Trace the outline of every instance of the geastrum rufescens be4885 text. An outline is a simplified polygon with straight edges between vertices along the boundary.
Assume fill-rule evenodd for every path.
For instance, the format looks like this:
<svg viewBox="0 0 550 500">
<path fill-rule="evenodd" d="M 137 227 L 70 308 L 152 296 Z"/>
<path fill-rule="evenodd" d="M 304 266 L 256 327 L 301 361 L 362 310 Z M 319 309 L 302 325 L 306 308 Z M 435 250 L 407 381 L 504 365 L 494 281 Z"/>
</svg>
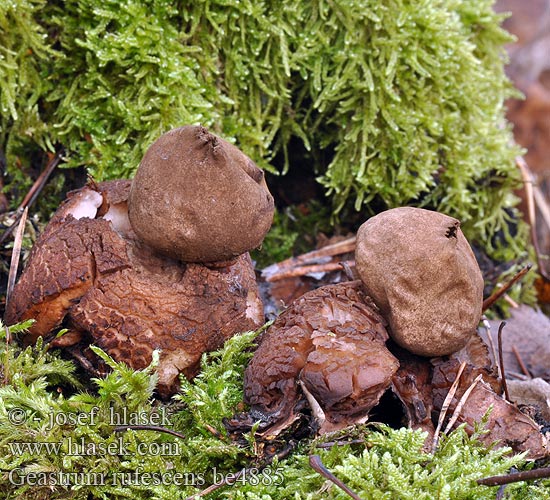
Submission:
<svg viewBox="0 0 550 500">
<path fill-rule="evenodd" d="M 275 205 L 265 183 L 263 172 L 237 148 L 200 126 L 185 126 L 164 134 L 147 150 L 133 182 L 122 180 L 89 185 L 69 195 L 34 246 L 26 267 L 14 291 L 6 313 L 8 324 L 31 318 L 37 320 L 22 341 L 32 344 L 39 335 L 51 340 L 60 326 L 68 327 L 68 332 L 51 343 L 68 349 L 91 373 L 98 374 L 102 365 L 89 348 L 90 343 L 99 346 L 115 359 L 137 369 L 143 368 L 151 362 L 153 350 L 160 350 L 158 392 L 166 398 L 176 390 L 180 372 L 189 377 L 197 373 L 201 354 L 219 348 L 226 339 L 239 332 L 257 328 L 264 323 L 263 305 L 259 297 L 253 266 L 247 251 L 260 245 L 271 224 Z"/>
</svg>

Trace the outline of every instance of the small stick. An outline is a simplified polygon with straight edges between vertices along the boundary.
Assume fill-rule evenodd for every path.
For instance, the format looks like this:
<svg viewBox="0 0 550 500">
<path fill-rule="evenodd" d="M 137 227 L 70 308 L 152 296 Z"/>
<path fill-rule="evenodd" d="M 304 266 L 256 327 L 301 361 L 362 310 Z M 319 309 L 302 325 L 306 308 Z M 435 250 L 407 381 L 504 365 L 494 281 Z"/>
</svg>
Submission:
<svg viewBox="0 0 550 500">
<path fill-rule="evenodd" d="M 483 374 L 479 374 L 468 388 L 464 393 L 454 411 L 444 431 L 444 434 L 447 434 L 452 428 L 452 427 L 458 418 L 462 409 L 470 395 L 473 390 L 481 379 Z"/>
<path fill-rule="evenodd" d="M 219 489 L 224 486 L 232 484 L 238 480 L 243 474 L 251 469 L 243 469 L 238 472 L 234 474 L 227 475 L 220 481 L 211 485 L 205 489 L 197 493 L 186 498 L 185 500 L 195 500 L 199 498 L 207 495 Z"/>
<path fill-rule="evenodd" d="M 466 361 L 463 361 L 460 366 L 457 373 L 455 380 L 453 382 L 443 403 L 438 420 L 438 423 L 434 435 L 432 443 L 432 454 L 435 453 L 438 444 L 440 431 L 448 409 L 455 394 L 457 390 L 460 378 L 464 369 L 466 365 Z"/>
<path fill-rule="evenodd" d="M 194 500 L 207 495 L 226 485 L 234 484 L 244 474 L 249 474 L 252 470 L 256 474 L 259 468 L 242 468 L 239 472 L 225 476 L 221 481 L 212 485 L 201 491 L 186 498 L 185 500 Z M 297 444 L 291 440 L 288 446 L 268 459 L 264 464 L 259 467 L 260 471 L 264 469 L 272 463 L 275 457 L 280 460 L 287 457 Z"/>
<path fill-rule="evenodd" d="M 275 282 L 286 278 L 303 276 L 308 274 L 317 273 L 329 272 L 338 270 L 342 270 L 343 264 L 351 267 L 355 266 L 355 260 L 348 260 L 350 261 L 336 262 L 330 262 L 322 264 L 306 265 L 289 269 L 274 273 L 266 278 L 266 282 Z"/>
<path fill-rule="evenodd" d="M 515 301 L 507 294 L 506 293 L 503 297 L 503 301 L 504 299 L 510 306 L 511 307 L 515 309 L 519 307 L 519 304 Z"/>
<path fill-rule="evenodd" d="M 186 439 L 186 437 L 182 434 L 167 428 L 161 426 L 147 425 L 126 425 L 122 426 L 115 426 L 114 429 L 115 432 L 124 432 L 127 430 L 146 430 L 166 433 L 172 435 L 181 439 Z"/>
<path fill-rule="evenodd" d="M 215 437 L 221 440 L 225 440 L 225 436 L 223 435 L 219 431 L 209 424 L 204 424 L 204 427 Z"/>
<path fill-rule="evenodd" d="M 330 481 L 341 489 L 354 500 L 361 500 L 361 498 L 343 482 L 331 473 L 323 464 L 319 455 L 309 455 L 309 463 L 312 468 L 321 475 Z"/>
<path fill-rule="evenodd" d="M 504 361 L 502 343 L 502 333 L 503 329 L 507 322 L 502 321 L 499 327 L 498 334 L 498 340 L 499 362 L 505 398 L 508 402 L 510 399 L 506 379 L 506 375 L 504 369 Z"/>
<path fill-rule="evenodd" d="M 497 360 L 498 360 L 497 351 L 492 337 L 491 330 L 491 326 L 489 322 L 486 317 L 487 316 L 483 316 L 483 325 L 486 329 L 488 342 L 492 352 L 494 365 L 496 366 L 498 371 L 500 372 L 500 367 Z M 499 376 L 501 376 L 500 374 L 499 372 Z"/>
<path fill-rule="evenodd" d="M 13 225 L 6 229 L 0 238 L 0 244 L 4 242 L 13 231 L 20 220 L 24 209 L 30 207 L 34 202 L 45 185 L 49 177 L 61 160 L 61 154 L 57 153 L 49 162 L 44 170 L 36 180 L 26 195 L 20 206 L 18 208 L 16 212 L 17 213 Z"/>
<path fill-rule="evenodd" d="M 40 174 L 31 188 L 23 200 L 21 204 L 21 208 L 27 207 L 33 204 L 43 188 L 46 182 L 52 173 L 59 163 L 61 159 L 60 153 L 51 156 L 45 169 Z"/>
<path fill-rule="evenodd" d="M 547 467 L 538 469 L 520 472 L 512 473 L 505 475 L 488 477 L 476 480 L 478 484 L 488 486 L 497 486 L 521 481 L 539 479 L 545 479 L 550 478 L 550 467 Z"/>
<path fill-rule="evenodd" d="M 529 264 L 525 266 L 518 272 L 506 283 L 492 293 L 488 298 L 483 301 L 482 311 L 485 311 L 489 308 L 499 299 L 517 282 L 531 269 L 532 265 Z"/>
<path fill-rule="evenodd" d="M 512 350 L 520 367 L 522 371 L 527 377 L 531 379 L 533 377 L 524 363 L 522 358 L 516 346 L 512 344 Z"/>
<path fill-rule="evenodd" d="M 508 378 L 520 380 L 524 381 L 528 380 L 533 377 L 528 377 L 525 375 L 521 373 L 512 371 L 508 371 L 507 376 L 508 374 Z"/>
<path fill-rule="evenodd" d="M 530 229 L 531 240 L 535 251 L 539 271 L 544 278 L 547 278 L 542 265 L 541 253 L 538 244 L 538 239 L 536 233 L 536 220 L 535 199 L 533 186 L 534 184 L 534 177 L 527 164 L 523 158 L 518 156 L 515 160 L 517 166 L 520 170 L 525 190 L 525 195 L 527 206 L 527 212 Z"/>
<path fill-rule="evenodd" d="M 319 264 L 319 260 L 341 254 L 353 252 L 356 244 L 356 237 L 355 236 L 345 240 L 308 252 L 299 256 L 290 258 L 269 266 L 262 270 L 262 276 L 267 279 L 280 273 L 306 264 Z"/>
<path fill-rule="evenodd" d="M 6 309 L 9 302 L 14 288 L 19 264 L 22 245 L 23 236 L 28 213 L 28 207 L 25 207 L 18 225 L 14 238 L 14 243 L 12 251 L 6 294 Z"/>
<path fill-rule="evenodd" d="M 331 441 L 323 443 L 316 444 L 316 448 L 327 449 L 329 449 L 335 446 L 342 446 L 356 444 L 363 444 L 366 442 L 362 439 L 352 439 L 354 440 L 344 441 Z"/>
</svg>

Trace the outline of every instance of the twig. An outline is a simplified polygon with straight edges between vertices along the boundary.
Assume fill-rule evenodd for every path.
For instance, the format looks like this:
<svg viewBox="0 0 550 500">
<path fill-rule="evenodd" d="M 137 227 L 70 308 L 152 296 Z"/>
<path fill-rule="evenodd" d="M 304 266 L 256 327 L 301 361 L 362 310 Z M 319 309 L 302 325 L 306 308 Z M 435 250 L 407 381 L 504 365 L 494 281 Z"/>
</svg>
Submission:
<svg viewBox="0 0 550 500">
<path fill-rule="evenodd" d="M 48 164 L 36 180 L 33 185 L 27 193 L 21 204 L 17 209 L 14 223 L 6 229 L 0 238 L 0 244 L 4 242 L 11 234 L 20 220 L 25 209 L 30 207 L 34 202 L 44 187 L 48 179 L 61 160 L 61 153 L 59 152 L 51 158 Z"/>
<path fill-rule="evenodd" d="M 308 265 L 293 268 L 276 273 L 267 277 L 265 281 L 273 282 L 292 277 L 297 277 L 317 273 L 324 273 L 333 271 L 342 270 L 344 264 L 350 267 L 355 266 L 355 260 L 348 260 L 350 261 L 338 262 L 330 262 L 322 264 Z"/>
<path fill-rule="evenodd" d="M 499 327 L 498 332 L 498 340 L 499 362 L 501 374 L 501 378 L 503 385 L 504 393 L 506 401 L 510 401 L 510 399 L 506 380 L 506 376 L 504 368 L 504 361 L 502 343 L 502 333 L 503 329 L 507 322 L 502 321 Z"/>
<path fill-rule="evenodd" d="M 258 469 L 263 470 L 271 464 L 276 457 L 279 460 L 286 458 L 296 445 L 296 442 L 290 441 L 287 447 L 272 456 L 258 468 L 242 468 L 239 472 L 226 475 L 222 480 L 212 485 L 201 491 L 186 498 L 185 500 L 194 500 L 207 495 L 215 491 L 224 486 L 233 484 L 243 476 L 252 472 L 257 475 Z"/>
<path fill-rule="evenodd" d="M 222 440 L 226 440 L 226 437 L 220 432 L 212 426 L 209 424 L 203 424 L 206 429 L 207 430 L 215 437 L 218 439 Z"/>
<path fill-rule="evenodd" d="M 12 251 L 6 294 L 6 309 L 9 302 L 14 288 L 19 264 L 22 245 L 23 236 L 28 213 L 28 206 L 23 210 L 14 238 L 14 243 Z"/>
<path fill-rule="evenodd" d="M 454 381 L 453 382 L 444 401 L 439 415 L 438 422 L 436 429 L 434 433 L 432 444 L 432 455 L 436 451 L 439 439 L 439 435 L 447 412 L 453 398 L 457 390 L 461 375 L 466 365 L 466 361 L 463 361 L 460 366 Z"/>
<path fill-rule="evenodd" d="M 195 500 L 201 497 L 203 497 L 219 489 L 224 486 L 232 484 L 238 480 L 239 480 L 241 476 L 251 469 L 241 469 L 238 473 L 232 474 L 227 475 L 220 481 L 211 485 L 205 489 L 197 493 L 186 498 L 186 500 Z"/>
<path fill-rule="evenodd" d="M 470 395 L 473 390 L 481 379 L 483 374 L 479 374 L 468 388 L 464 393 L 456 407 L 444 431 L 444 434 L 447 434 L 452 428 L 461 413 L 462 409 Z"/>
<path fill-rule="evenodd" d="M 311 251 L 296 257 L 293 257 L 267 267 L 262 270 L 262 276 L 268 281 L 276 281 L 283 278 L 278 277 L 280 273 L 285 273 L 296 268 L 308 265 L 327 263 L 322 261 L 327 258 L 346 253 L 353 252 L 356 244 L 356 237 L 354 236 L 345 240 Z"/>
<path fill-rule="evenodd" d="M 498 371 L 500 372 L 500 368 L 498 361 L 497 352 L 492 336 L 491 331 L 491 326 L 486 316 L 483 316 L 482 321 L 487 333 L 487 336 L 488 342 L 492 352 L 494 365 L 496 366 Z"/>
<path fill-rule="evenodd" d="M 539 479 L 545 479 L 550 478 L 550 467 L 546 467 L 538 469 L 508 474 L 506 475 L 488 477 L 476 480 L 478 484 L 488 486 L 497 486 L 521 481 Z"/>
<path fill-rule="evenodd" d="M 530 379 L 533 377 L 528 377 L 522 373 L 516 372 L 509 370 L 507 374 L 508 378 L 516 380 L 520 380 L 525 381 Z"/>
<path fill-rule="evenodd" d="M 519 304 L 515 301 L 507 294 L 506 293 L 503 297 L 503 301 L 504 299 L 510 306 L 511 307 L 515 309 L 519 307 Z"/>
<path fill-rule="evenodd" d="M 517 282 L 531 269 L 532 265 L 530 264 L 525 266 L 518 272 L 506 283 L 496 290 L 483 302 L 482 311 L 485 311 L 489 308 L 499 299 Z"/>
<path fill-rule="evenodd" d="M 541 253 L 538 244 L 538 240 L 536 232 L 536 222 L 535 197 L 533 185 L 534 185 L 534 177 L 527 164 L 523 158 L 518 156 L 515 160 L 516 164 L 520 171 L 525 188 L 525 194 L 527 205 L 527 211 L 532 243 L 536 255 L 539 273 L 546 279 L 549 279 L 542 264 Z M 545 214 L 541 205 L 539 207 L 544 218 Z M 539 200 L 540 203 L 543 200 Z"/>
<path fill-rule="evenodd" d="M 323 443 L 320 443 L 316 444 L 316 448 L 325 449 L 329 449 L 335 446 L 342 446 L 356 444 L 364 444 L 366 440 L 362 439 L 352 439 L 354 440 L 344 441 L 331 441 Z"/>
<path fill-rule="evenodd" d="M 524 374 L 530 379 L 534 378 L 533 377 L 524 363 L 522 358 L 516 346 L 512 344 L 512 350 L 521 369 Z"/>
<path fill-rule="evenodd" d="M 344 483 L 328 470 L 323 464 L 319 455 L 309 455 L 309 463 L 312 468 L 321 475 L 330 481 L 341 489 L 354 500 L 362 500 L 359 496 Z"/>
<path fill-rule="evenodd" d="M 115 432 L 124 432 L 128 430 L 145 430 L 152 431 L 161 432 L 172 435 L 181 439 L 186 439 L 186 437 L 182 434 L 167 428 L 161 426 L 147 425 L 125 425 L 123 426 L 115 426 L 114 429 Z"/>
</svg>

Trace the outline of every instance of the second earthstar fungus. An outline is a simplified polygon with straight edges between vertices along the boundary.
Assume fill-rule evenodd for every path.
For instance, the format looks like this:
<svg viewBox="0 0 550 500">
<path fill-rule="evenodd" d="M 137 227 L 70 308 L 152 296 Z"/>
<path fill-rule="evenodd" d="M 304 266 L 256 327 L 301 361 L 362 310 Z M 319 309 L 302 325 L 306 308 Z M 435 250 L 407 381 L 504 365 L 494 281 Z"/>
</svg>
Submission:
<svg viewBox="0 0 550 500">
<path fill-rule="evenodd" d="M 105 367 L 89 348 L 91 343 L 103 349 L 117 361 L 139 370 L 150 364 L 154 350 L 161 351 L 158 372 L 158 393 L 165 398 L 177 390 L 179 373 L 191 377 L 196 374 L 202 354 L 218 348 L 235 333 L 258 328 L 264 321 L 263 306 L 259 296 L 253 266 L 247 251 L 260 244 L 269 227 L 274 208 L 273 200 L 265 184 L 261 170 L 235 147 L 214 136 L 202 127 L 187 126 L 169 132 L 154 143 L 139 169 L 137 183 L 125 180 L 91 184 L 69 195 L 35 244 L 26 267 L 12 295 L 6 313 L 6 321 L 10 324 L 32 318 L 36 321 L 22 341 L 31 344 L 41 335 L 54 345 L 68 349 L 92 375 L 101 374 Z M 236 227 L 246 226 L 248 234 L 253 234 L 244 245 L 231 243 L 239 240 Z M 69 331 L 55 339 L 56 330 L 63 326 Z M 261 214 L 250 219 L 250 208 Z M 139 174 L 142 165 L 147 174 Z M 222 216 L 231 216 L 231 222 Z"/>
<path fill-rule="evenodd" d="M 487 348 L 475 330 L 482 314 L 483 278 L 468 243 L 460 231 L 459 221 L 436 212 L 405 207 L 387 211 L 372 218 L 359 229 L 356 253 L 357 270 L 362 280 L 324 286 L 295 300 L 266 331 L 245 373 L 244 394 L 250 410 L 226 421 L 226 426 L 235 436 L 258 425 L 258 437 L 271 441 L 304 415 L 313 422 L 313 430 L 323 433 L 366 421 L 385 393 L 392 394 L 401 406 L 403 424 L 427 431 L 426 449 L 443 423 L 453 428 L 464 422 L 469 433 L 488 418 L 483 441 L 511 447 L 515 452 L 526 452 L 531 459 L 548 456 L 548 443 L 538 424 L 504 399 L 500 382 L 491 363 Z"/>
</svg>

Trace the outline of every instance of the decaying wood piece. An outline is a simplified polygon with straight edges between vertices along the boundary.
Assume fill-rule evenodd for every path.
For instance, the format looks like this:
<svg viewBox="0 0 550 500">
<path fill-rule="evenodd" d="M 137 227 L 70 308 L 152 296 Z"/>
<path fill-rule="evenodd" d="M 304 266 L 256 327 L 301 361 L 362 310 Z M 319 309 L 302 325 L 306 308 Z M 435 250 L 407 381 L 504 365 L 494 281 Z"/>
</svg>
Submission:
<svg viewBox="0 0 550 500">
<path fill-rule="evenodd" d="M 460 379 L 456 393 L 450 404 L 450 410 L 454 411 L 465 392 L 470 388 L 477 377 L 481 375 L 481 380 L 477 382 L 457 415 L 455 427 L 466 422 L 466 431 L 471 434 L 492 406 L 485 429 L 487 432 L 481 435 L 480 439 L 488 445 L 497 442 L 499 446 L 509 446 L 516 452 L 528 452 L 527 456 L 532 459 L 546 457 L 549 451 L 547 440 L 540 431 L 540 427 L 531 418 L 524 414 L 515 406 L 500 396 L 501 386 L 493 373 L 485 368 L 468 363 Z M 460 364 L 459 357 L 452 357 L 449 359 L 441 358 L 432 359 L 433 371 L 432 379 L 434 408 L 436 412 L 441 411 L 445 397 L 456 376 Z"/>
<path fill-rule="evenodd" d="M 356 237 L 354 236 L 337 242 L 292 258 L 271 265 L 262 270 L 262 277 L 269 282 L 275 282 L 290 277 L 303 276 L 311 273 L 328 272 L 337 269 L 338 263 L 331 261 L 332 257 L 355 251 L 356 243 Z"/>
</svg>

